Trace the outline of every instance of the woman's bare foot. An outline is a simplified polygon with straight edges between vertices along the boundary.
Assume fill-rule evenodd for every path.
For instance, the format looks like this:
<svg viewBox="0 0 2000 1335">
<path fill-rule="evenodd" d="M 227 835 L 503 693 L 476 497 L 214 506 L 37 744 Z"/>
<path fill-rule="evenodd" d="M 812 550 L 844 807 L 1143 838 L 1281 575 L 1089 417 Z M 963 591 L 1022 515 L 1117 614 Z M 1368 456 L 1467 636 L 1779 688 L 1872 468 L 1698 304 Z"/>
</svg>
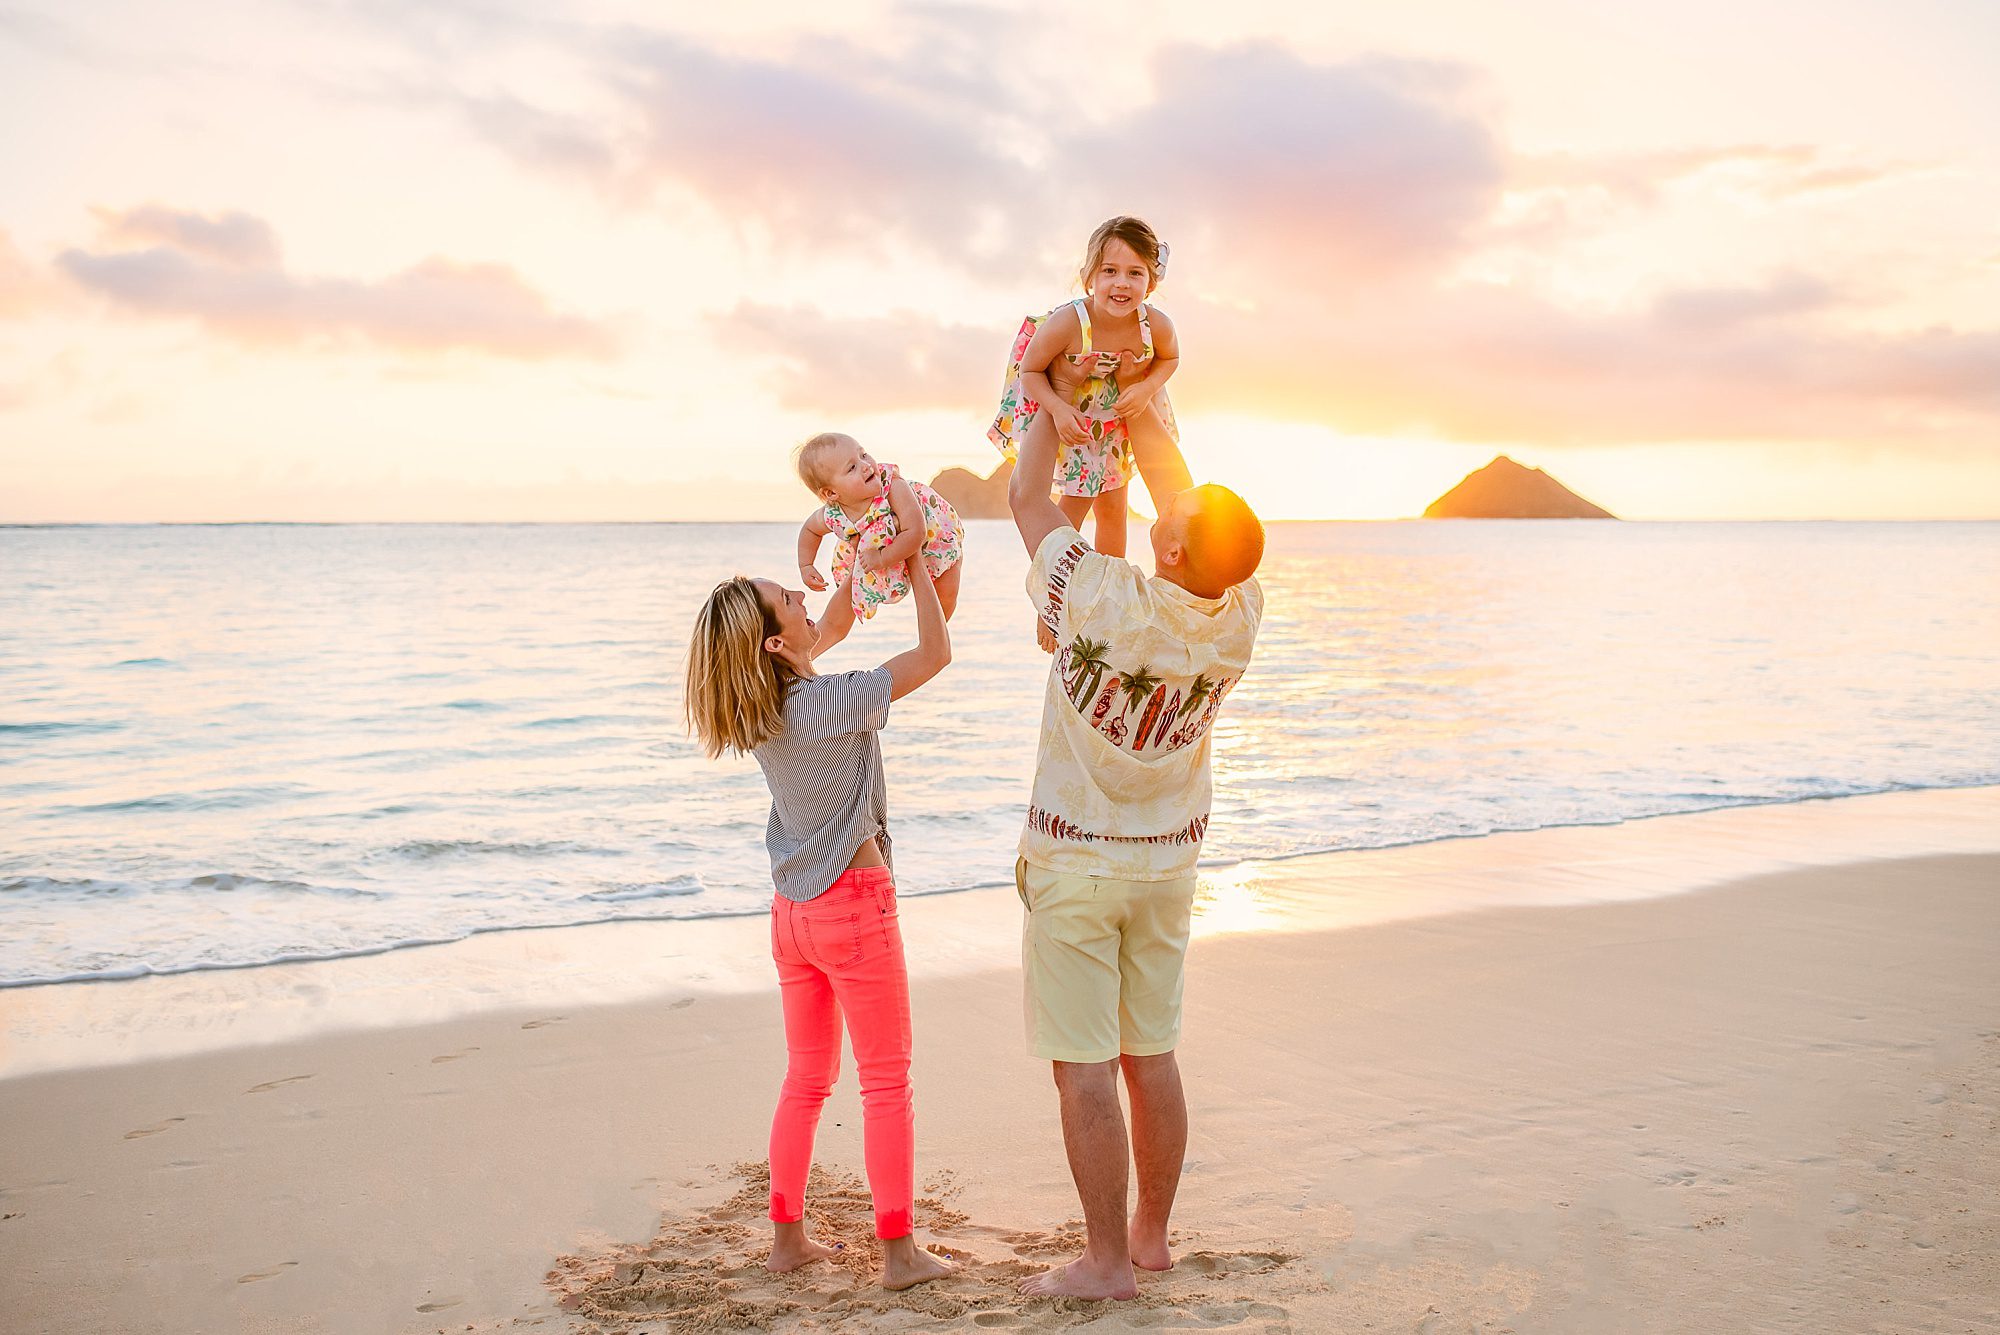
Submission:
<svg viewBox="0 0 2000 1335">
<path fill-rule="evenodd" d="M 766 1263 L 766 1269 L 773 1273 L 784 1273 L 818 1260 L 831 1259 L 840 1251 L 840 1246 L 831 1246 L 817 1242 L 808 1237 L 802 1221 L 775 1223 L 776 1235 L 771 1253 Z"/>
<path fill-rule="evenodd" d="M 1033 1297 L 1071 1296 L 1089 1300 L 1108 1299 L 1124 1300 L 1137 1297 L 1137 1286 L 1130 1262 L 1107 1264 L 1097 1262 L 1087 1254 L 1061 1267 L 1055 1267 L 1022 1281 L 1018 1288 L 1023 1294 Z"/>
<path fill-rule="evenodd" d="M 902 1238 L 883 1240 L 884 1264 L 881 1280 L 882 1287 L 891 1291 L 900 1291 L 928 1281 L 945 1277 L 957 1269 L 952 1263 L 930 1251 L 916 1246 L 913 1236 L 907 1235 Z"/>
<path fill-rule="evenodd" d="M 1133 1265 L 1149 1271 L 1165 1271 L 1171 1269 L 1174 1263 L 1164 1230 L 1143 1229 L 1135 1220 L 1129 1229 L 1129 1248 Z"/>
</svg>

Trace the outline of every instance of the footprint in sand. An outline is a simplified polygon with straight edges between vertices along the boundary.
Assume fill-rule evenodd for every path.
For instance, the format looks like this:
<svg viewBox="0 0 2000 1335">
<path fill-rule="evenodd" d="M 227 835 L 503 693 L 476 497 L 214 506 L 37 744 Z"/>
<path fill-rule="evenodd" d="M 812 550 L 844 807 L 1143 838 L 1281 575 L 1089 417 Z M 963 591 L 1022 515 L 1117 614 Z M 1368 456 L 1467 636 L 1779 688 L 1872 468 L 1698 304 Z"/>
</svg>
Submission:
<svg viewBox="0 0 2000 1335">
<path fill-rule="evenodd" d="M 267 1092 L 289 1084 L 314 1078 L 314 1074 L 308 1073 L 269 1081 L 256 1085 L 245 1091 L 246 1094 L 251 1094 Z"/>
<path fill-rule="evenodd" d="M 454 1299 L 432 1302 L 419 1305 L 414 1309 L 420 1313 L 431 1313 L 448 1309 L 462 1304 L 466 1300 L 460 1299 Z"/>
<path fill-rule="evenodd" d="M 565 1020 L 566 1016 L 558 1016 L 535 1019 L 524 1023 L 520 1026 L 523 1030 L 531 1030 L 561 1023 Z"/>
<path fill-rule="evenodd" d="M 695 1004 L 695 998 L 688 997 L 669 1004 L 668 1009 L 673 1010 L 678 1010 L 687 1008 Z"/>
<path fill-rule="evenodd" d="M 184 1116 L 176 1116 L 149 1127 L 128 1131 L 123 1138 L 129 1140 L 148 1137 L 161 1133 L 169 1129 L 174 1125 L 189 1120 Z"/>
<path fill-rule="evenodd" d="M 1290 1254 L 1278 1252 L 1252 1252 L 1218 1253 L 1206 1251 L 1197 1251 L 1179 1259 L 1175 1270 L 1207 1275 L 1238 1275 L 1267 1273 L 1285 1266 L 1298 1258 Z"/>
<path fill-rule="evenodd" d="M 472 1046 L 456 1052 L 435 1056 L 431 1059 L 431 1064 L 441 1064 L 461 1059 L 481 1049 L 477 1046 Z"/>
<path fill-rule="evenodd" d="M 251 1283 L 269 1279 L 281 1274 L 284 1270 L 299 1265 L 297 1261 L 286 1261 L 266 1271 L 253 1273 L 238 1277 L 237 1281 L 238 1285 Z"/>
</svg>

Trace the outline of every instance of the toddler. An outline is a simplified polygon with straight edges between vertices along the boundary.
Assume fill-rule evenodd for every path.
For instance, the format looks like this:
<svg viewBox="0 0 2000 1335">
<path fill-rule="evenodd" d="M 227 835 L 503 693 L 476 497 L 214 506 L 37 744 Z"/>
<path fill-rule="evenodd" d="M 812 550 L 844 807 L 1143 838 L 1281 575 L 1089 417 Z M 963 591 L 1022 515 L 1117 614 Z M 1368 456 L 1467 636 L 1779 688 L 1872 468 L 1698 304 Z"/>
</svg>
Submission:
<svg viewBox="0 0 2000 1335">
<path fill-rule="evenodd" d="M 836 591 L 819 623 L 815 657 L 843 639 L 856 621 L 870 619 L 881 606 L 902 600 L 912 589 L 906 562 L 920 553 L 932 577 L 946 618 L 955 610 L 963 548 L 963 525 L 954 508 L 930 486 L 904 479 L 895 466 L 876 462 L 850 435 L 826 431 L 807 440 L 795 454 L 800 478 L 823 502 L 803 523 L 798 538 L 798 567 L 807 588 L 822 592 L 830 586 L 815 567 L 821 541 L 830 534 L 837 541 L 831 579 Z"/>
</svg>

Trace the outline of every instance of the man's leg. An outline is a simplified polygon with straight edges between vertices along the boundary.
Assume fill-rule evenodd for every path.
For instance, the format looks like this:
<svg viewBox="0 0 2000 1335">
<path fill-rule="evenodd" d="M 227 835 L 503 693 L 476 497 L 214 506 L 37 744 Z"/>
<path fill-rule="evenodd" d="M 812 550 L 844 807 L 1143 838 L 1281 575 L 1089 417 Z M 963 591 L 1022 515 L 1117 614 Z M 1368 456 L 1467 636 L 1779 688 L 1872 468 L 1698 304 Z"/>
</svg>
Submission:
<svg viewBox="0 0 2000 1335">
<path fill-rule="evenodd" d="M 1148 1270 L 1167 1270 L 1174 1264 L 1167 1242 L 1168 1224 L 1185 1158 L 1188 1129 L 1187 1107 L 1174 1051 L 1151 1056 L 1125 1056 L 1120 1060 L 1132 1107 L 1132 1149 L 1137 1172 L 1137 1200 L 1129 1231 L 1132 1263 Z"/>
<path fill-rule="evenodd" d="M 1117 1087 L 1117 1060 L 1094 1063 L 1053 1062 L 1068 1163 L 1084 1210 L 1087 1238 L 1082 1257 L 1022 1282 L 1021 1291 L 1032 1296 L 1071 1296 L 1089 1299 L 1129 1299 L 1138 1294 L 1128 1244 L 1126 1207 L 1128 1143 Z"/>
</svg>

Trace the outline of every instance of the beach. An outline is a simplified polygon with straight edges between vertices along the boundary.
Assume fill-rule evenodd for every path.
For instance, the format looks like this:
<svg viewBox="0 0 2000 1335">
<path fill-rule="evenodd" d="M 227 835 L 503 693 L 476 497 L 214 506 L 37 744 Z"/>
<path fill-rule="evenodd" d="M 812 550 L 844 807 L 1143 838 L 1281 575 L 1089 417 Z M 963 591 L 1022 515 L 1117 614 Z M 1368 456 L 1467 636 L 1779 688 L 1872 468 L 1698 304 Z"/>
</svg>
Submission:
<svg viewBox="0 0 2000 1335">
<path fill-rule="evenodd" d="M 914 973 L 921 1233 L 963 1260 L 956 1278 L 893 1298 L 859 1280 L 868 1248 L 852 1068 L 830 1102 L 819 1142 L 821 1225 L 848 1242 L 852 1267 L 765 1276 L 757 1168 L 784 1052 L 758 917 L 507 933 L 390 956 L 0 992 L 0 1277 L 10 1331 L 866 1330 L 1008 1328 L 1499 1331 L 1995 1331 L 2000 1316 L 2000 789 L 1968 789 L 1777 805 L 1249 864 L 1207 875 L 1181 1051 L 1194 1123 L 1170 1273 L 1145 1276 L 1135 1304 L 1029 1304 L 1013 1283 L 1075 1243 L 1077 1224 L 1047 1069 L 1022 1051 L 1015 896 L 994 888 L 906 901 L 903 920 Z"/>
</svg>

